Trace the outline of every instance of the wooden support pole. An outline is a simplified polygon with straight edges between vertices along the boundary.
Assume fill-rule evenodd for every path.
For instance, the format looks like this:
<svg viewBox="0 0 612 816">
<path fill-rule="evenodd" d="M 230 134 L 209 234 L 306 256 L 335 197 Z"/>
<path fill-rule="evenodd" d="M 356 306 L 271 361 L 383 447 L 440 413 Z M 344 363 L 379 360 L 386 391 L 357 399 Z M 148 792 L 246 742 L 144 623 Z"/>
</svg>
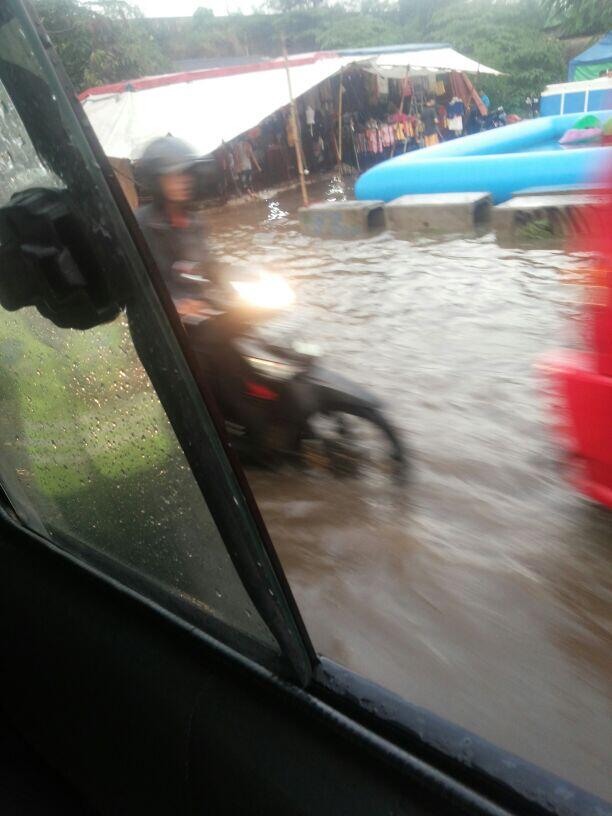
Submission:
<svg viewBox="0 0 612 816">
<path fill-rule="evenodd" d="M 404 104 L 406 93 L 406 87 L 408 82 L 408 78 L 410 74 L 410 67 L 406 65 L 406 74 L 403 82 L 399 108 L 399 120 L 400 122 L 403 112 Z M 395 149 L 397 144 L 397 140 L 394 140 L 394 142 L 390 157 L 393 157 L 395 153 Z M 406 129 L 406 137 L 404 141 L 404 151 L 405 153 L 407 142 L 407 126 Z"/>
<path fill-rule="evenodd" d="M 293 96 L 289 62 L 286 46 L 283 39 L 283 52 L 290 102 L 290 107 L 291 125 L 294 137 L 294 145 L 302 195 L 303 205 L 307 208 L 309 202 L 305 179 L 303 157 L 301 142 L 299 125 L 295 100 Z"/>
<path fill-rule="evenodd" d="M 339 171 L 342 176 L 342 165 L 343 145 L 342 141 L 343 131 L 342 123 L 343 109 L 343 70 L 341 67 L 339 78 L 339 90 L 338 113 L 338 151 Z"/>
</svg>

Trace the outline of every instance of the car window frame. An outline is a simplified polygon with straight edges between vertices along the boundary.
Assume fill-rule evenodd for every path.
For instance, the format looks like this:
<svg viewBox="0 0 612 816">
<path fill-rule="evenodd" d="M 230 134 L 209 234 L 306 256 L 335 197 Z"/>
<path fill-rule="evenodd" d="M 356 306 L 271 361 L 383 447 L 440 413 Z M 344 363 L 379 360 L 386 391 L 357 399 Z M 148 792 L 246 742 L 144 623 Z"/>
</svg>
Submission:
<svg viewBox="0 0 612 816">
<path fill-rule="evenodd" d="M 133 275 L 141 276 L 150 286 L 150 296 L 143 308 L 165 322 L 172 339 L 175 362 L 185 386 L 197 390 L 206 421 L 195 429 L 183 420 L 185 408 L 168 387 L 163 395 L 157 390 L 164 377 L 156 378 L 154 386 L 187 460 L 194 478 L 211 514 L 238 576 L 262 618 L 278 642 L 283 660 L 280 669 L 303 687 L 309 683 L 318 659 L 262 517 L 239 461 L 229 442 L 220 416 L 161 275 L 109 162 L 92 129 L 49 37 L 28 0 L 9 0 L 0 17 L 0 24 L 17 19 L 57 104 L 62 122 L 105 201 L 105 209 Z M 70 545 L 80 557 L 92 562 L 97 570 L 110 570 L 110 575 L 125 582 L 133 571 L 73 540 Z M 154 600 L 170 606 L 175 613 L 189 616 L 189 603 L 178 604 L 161 587 L 154 591 Z M 153 582 L 141 574 L 141 584 L 150 592 Z M 7 517 L 14 525 L 15 519 L 10 512 Z M 19 105 L 12 99 L 19 114 Z"/>
</svg>

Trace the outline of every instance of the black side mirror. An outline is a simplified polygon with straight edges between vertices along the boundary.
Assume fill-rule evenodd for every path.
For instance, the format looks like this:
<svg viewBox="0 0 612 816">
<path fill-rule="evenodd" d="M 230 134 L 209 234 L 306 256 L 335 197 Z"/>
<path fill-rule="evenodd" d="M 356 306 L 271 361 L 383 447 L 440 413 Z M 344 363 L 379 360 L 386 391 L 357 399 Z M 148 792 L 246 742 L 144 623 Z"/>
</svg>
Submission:
<svg viewBox="0 0 612 816">
<path fill-rule="evenodd" d="M 33 188 L 14 194 L 8 204 L 0 209 L 0 304 L 11 312 L 27 306 L 34 306 L 45 317 L 61 328 L 87 329 L 114 319 L 120 311 L 120 307 L 111 294 L 94 253 L 89 246 L 85 231 L 74 213 L 66 189 Z"/>
</svg>

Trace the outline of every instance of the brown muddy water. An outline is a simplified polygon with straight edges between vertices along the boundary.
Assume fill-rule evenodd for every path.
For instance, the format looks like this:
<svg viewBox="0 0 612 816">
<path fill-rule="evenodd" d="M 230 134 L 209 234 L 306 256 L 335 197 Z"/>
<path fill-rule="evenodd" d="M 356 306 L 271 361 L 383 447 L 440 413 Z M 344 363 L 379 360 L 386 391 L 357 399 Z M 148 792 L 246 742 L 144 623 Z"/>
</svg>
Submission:
<svg viewBox="0 0 612 816">
<path fill-rule="evenodd" d="M 612 515 L 579 497 L 564 483 L 559 454 L 546 425 L 547 414 L 534 365 L 546 349 L 580 343 L 579 307 L 582 258 L 551 249 L 501 249 L 492 236 L 401 242 L 386 234 L 352 243 L 303 237 L 296 222 L 296 192 L 208 213 L 212 247 L 228 263 L 261 266 L 287 275 L 298 297 L 290 319 L 270 331 L 288 332 L 324 347 L 327 366 L 355 379 L 384 399 L 390 416 L 411 446 L 414 469 L 412 483 L 399 490 L 384 473 L 371 467 L 356 478 L 340 479 L 323 470 L 250 473 L 251 482 L 317 650 L 417 703 L 604 797 L 611 798 L 610 749 L 612 742 Z M 339 194 L 338 182 L 310 189 L 316 200 Z"/>
</svg>

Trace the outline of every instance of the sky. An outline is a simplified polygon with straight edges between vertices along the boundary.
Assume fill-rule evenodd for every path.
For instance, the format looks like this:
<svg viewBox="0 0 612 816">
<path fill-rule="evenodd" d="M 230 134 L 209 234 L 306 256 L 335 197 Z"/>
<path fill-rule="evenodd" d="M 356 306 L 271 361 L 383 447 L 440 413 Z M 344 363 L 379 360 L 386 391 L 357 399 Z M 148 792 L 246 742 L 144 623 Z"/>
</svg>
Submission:
<svg viewBox="0 0 612 816">
<path fill-rule="evenodd" d="M 138 6 L 145 15 L 149 17 L 176 16 L 191 16 L 196 9 L 201 6 L 212 9 L 216 16 L 239 11 L 246 13 L 250 12 L 255 5 L 261 5 L 261 0 L 254 2 L 250 0 L 134 0 L 134 4 Z"/>
</svg>

